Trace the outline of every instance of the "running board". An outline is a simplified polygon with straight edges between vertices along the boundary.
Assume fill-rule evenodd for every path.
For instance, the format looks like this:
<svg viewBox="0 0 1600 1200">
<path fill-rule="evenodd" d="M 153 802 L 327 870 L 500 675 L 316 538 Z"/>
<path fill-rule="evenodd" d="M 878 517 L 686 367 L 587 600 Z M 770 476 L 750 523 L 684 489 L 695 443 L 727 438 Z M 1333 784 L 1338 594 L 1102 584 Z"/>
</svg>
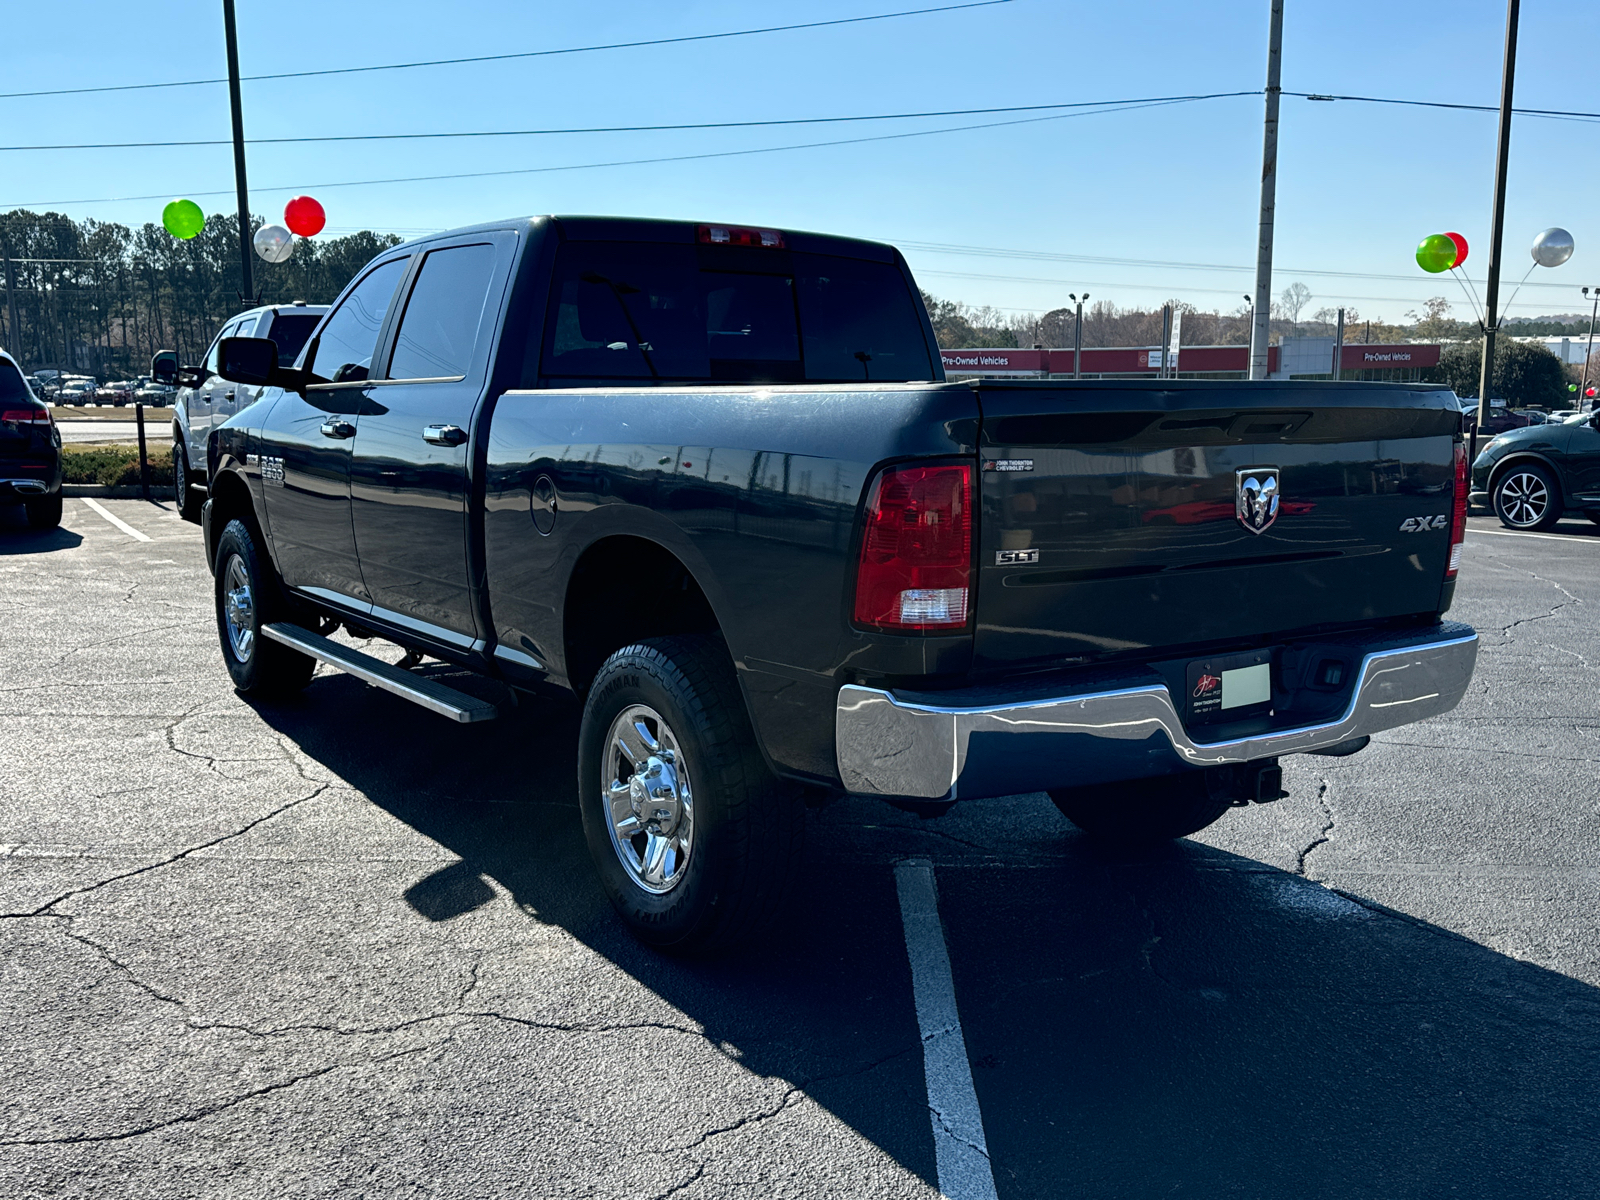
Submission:
<svg viewBox="0 0 1600 1200">
<path fill-rule="evenodd" d="M 281 622 L 262 625 L 260 633 L 265 636 L 423 707 L 463 724 L 495 719 L 499 710 L 491 704 L 338 643 L 296 625 Z"/>
</svg>

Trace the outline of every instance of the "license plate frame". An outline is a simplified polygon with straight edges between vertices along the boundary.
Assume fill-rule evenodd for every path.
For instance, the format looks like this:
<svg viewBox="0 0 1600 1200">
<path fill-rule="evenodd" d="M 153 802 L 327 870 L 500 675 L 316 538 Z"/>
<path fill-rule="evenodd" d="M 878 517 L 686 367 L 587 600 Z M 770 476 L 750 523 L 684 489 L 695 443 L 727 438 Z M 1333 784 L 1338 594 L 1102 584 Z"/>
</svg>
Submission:
<svg viewBox="0 0 1600 1200">
<path fill-rule="evenodd" d="M 1272 687 L 1276 655 L 1273 647 L 1194 660 L 1189 663 L 1186 674 L 1185 716 L 1190 722 L 1209 723 L 1235 720 L 1269 714 L 1272 710 Z"/>
</svg>

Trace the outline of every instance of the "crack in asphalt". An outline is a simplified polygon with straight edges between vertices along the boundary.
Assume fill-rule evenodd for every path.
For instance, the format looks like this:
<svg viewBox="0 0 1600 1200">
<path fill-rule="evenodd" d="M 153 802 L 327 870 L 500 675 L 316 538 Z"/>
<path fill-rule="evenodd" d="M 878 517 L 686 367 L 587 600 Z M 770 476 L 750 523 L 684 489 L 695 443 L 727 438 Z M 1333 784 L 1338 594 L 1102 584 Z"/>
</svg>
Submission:
<svg viewBox="0 0 1600 1200">
<path fill-rule="evenodd" d="M 241 836 L 267 821 L 287 811 L 316 798 L 332 787 L 332 783 L 320 783 L 307 795 L 285 803 L 235 829 L 158 861 L 124 872 L 113 875 L 89 885 L 68 890 L 35 909 L 27 912 L 0 913 L 0 919 L 35 917 L 51 915 L 72 917 L 68 914 L 54 914 L 49 911 L 66 900 L 93 892 L 111 884 L 172 865 L 197 853 Z"/>
<path fill-rule="evenodd" d="M 0 1139 L 0 1146 L 37 1146 L 70 1145 L 122 1141 L 149 1135 L 178 1125 L 195 1123 L 248 1102 L 291 1088 L 343 1068 L 374 1065 L 437 1048 L 433 1046 L 422 1046 L 393 1052 L 356 1063 L 337 1063 L 324 1066 L 202 1107 L 175 1117 L 126 1130 L 100 1134 L 80 1134 L 46 1138 Z"/>
<path fill-rule="evenodd" d="M 686 1179 L 651 1198 L 651 1200 L 664 1200 L 682 1191 L 698 1181 L 704 1176 L 707 1164 L 703 1162 L 698 1164 L 693 1173 Z"/>
<path fill-rule="evenodd" d="M 1335 824 L 1335 819 L 1329 799 L 1331 784 L 1326 778 L 1318 778 L 1317 800 L 1326 819 L 1317 835 L 1311 842 L 1298 852 L 1294 874 L 1307 879 L 1307 857 L 1318 847 L 1328 843 Z"/>
<path fill-rule="evenodd" d="M 1582 599 L 1576 596 L 1554 580 L 1548 579 L 1524 568 L 1518 569 L 1534 580 L 1547 584 L 1559 591 L 1566 599 L 1555 605 L 1546 613 L 1520 619 L 1502 627 L 1501 631 L 1502 637 L 1506 637 L 1514 629 L 1522 625 L 1553 618 L 1568 604 L 1583 604 Z"/>
</svg>

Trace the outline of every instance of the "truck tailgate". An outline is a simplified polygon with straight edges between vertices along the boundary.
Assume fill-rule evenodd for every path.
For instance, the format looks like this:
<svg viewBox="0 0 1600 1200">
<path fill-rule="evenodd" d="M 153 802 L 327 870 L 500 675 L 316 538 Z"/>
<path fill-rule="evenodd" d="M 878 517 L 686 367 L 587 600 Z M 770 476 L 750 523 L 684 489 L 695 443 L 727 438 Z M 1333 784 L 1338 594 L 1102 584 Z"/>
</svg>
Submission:
<svg viewBox="0 0 1600 1200">
<path fill-rule="evenodd" d="M 1266 644 L 1279 635 L 1438 611 L 1446 566 L 1459 409 L 1449 391 L 1364 384 L 1103 381 L 1053 384 L 981 383 L 979 575 L 974 668 L 1071 661 L 1214 646 Z"/>
</svg>

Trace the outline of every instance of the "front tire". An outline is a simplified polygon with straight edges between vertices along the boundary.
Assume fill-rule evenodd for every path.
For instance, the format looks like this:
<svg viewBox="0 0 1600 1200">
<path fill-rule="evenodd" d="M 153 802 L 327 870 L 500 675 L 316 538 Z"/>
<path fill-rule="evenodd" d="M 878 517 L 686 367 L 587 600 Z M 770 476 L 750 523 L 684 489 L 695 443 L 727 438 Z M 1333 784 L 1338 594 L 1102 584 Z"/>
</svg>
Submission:
<svg viewBox="0 0 1600 1200">
<path fill-rule="evenodd" d="M 303 689 L 311 680 L 317 660 L 261 635 L 261 626 L 282 618 L 282 593 L 271 567 L 258 549 L 250 529 L 242 520 L 230 520 L 219 540 L 216 556 L 215 594 L 217 622 L 224 660 L 236 689 L 244 695 L 267 697 L 288 695 Z"/>
<path fill-rule="evenodd" d="M 594 680 L 583 712 L 578 755 L 580 808 L 588 847 L 609 900 L 634 936 L 652 947 L 677 951 L 717 951 L 742 943 L 770 923 L 801 853 L 805 811 L 796 789 L 773 778 L 757 748 L 725 645 L 713 635 L 654 638 L 625 647 L 609 657 Z"/>
<path fill-rule="evenodd" d="M 198 524 L 201 519 L 203 500 L 196 497 L 192 488 L 185 444 L 180 440 L 174 440 L 172 456 L 174 487 L 174 498 L 179 514 L 183 520 Z"/>
<path fill-rule="evenodd" d="M 63 501 L 60 491 L 53 494 L 35 498 L 27 498 L 24 502 L 29 528 L 40 531 L 53 529 L 59 526 L 63 512 Z"/>
<path fill-rule="evenodd" d="M 1530 464 L 1518 464 L 1508 469 L 1496 482 L 1493 493 L 1493 509 L 1503 525 L 1514 530 L 1533 531 L 1551 529 L 1561 517 L 1562 509 L 1559 488 L 1551 473 L 1541 466 Z"/>
<path fill-rule="evenodd" d="M 1051 790 L 1049 794 L 1057 809 L 1082 831 L 1099 841 L 1122 846 L 1146 845 L 1186 837 L 1216 822 L 1225 812 L 1246 800 L 1239 773 L 1223 766 L 1113 784 Z"/>
</svg>

